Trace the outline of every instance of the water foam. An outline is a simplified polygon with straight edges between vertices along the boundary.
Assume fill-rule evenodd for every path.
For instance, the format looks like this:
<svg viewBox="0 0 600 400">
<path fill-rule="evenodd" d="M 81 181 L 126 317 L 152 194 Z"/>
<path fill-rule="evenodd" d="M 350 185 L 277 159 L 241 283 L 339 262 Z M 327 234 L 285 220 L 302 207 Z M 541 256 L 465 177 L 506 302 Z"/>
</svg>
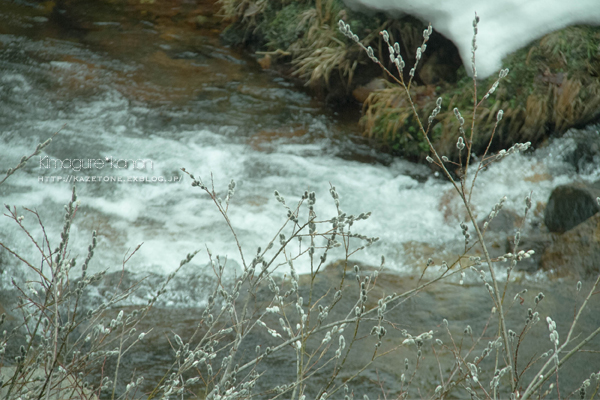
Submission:
<svg viewBox="0 0 600 400">
<path fill-rule="evenodd" d="M 317 199 L 316 210 L 319 220 L 332 218 L 337 213 L 329 192 L 330 184 L 336 186 L 343 210 L 351 214 L 372 211 L 369 221 L 355 223 L 353 232 L 380 237 L 380 241 L 352 259 L 376 266 L 381 255 L 386 255 L 388 268 L 401 271 L 411 266 L 405 255 L 410 247 L 425 245 L 437 249 L 461 241 L 459 224 L 464 218 L 459 200 L 449 183 L 431 176 L 423 182 L 416 179 L 423 167 L 398 159 L 390 165 L 358 162 L 335 156 L 343 152 L 340 147 L 354 145 L 331 134 L 336 127 L 330 118 L 314 112 L 314 105 L 306 95 L 295 93 L 287 107 L 280 102 L 291 89 L 277 83 L 253 96 L 250 104 L 240 100 L 239 87 L 232 86 L 236 109 L 205 118 L 205 105 L 153 105 L 131 100 L 120 92 L 110 73 L 97 75 L 97 91 L 82 97 L 70 98 L 45 90 L 35 72 L 49 68 L 82 68 L 78 65 L 50 65 L 31 61 L 35 73 L 29 73 L 24 66 L 14 69 L 3 81 L 23 90 L 9 91 L 12 101 L 0 114 L 2 120 L 9 121 L 11 115 L 26 109 L 25 115 L 7 125 L 1 137 L 7 155 L 0 160 L 2 170 L 13 166 L 39 142 L 56 130 L 63 129 L 43 156 L 59 159 L 88 158 L 150 159 L 154 168 L 145 170 L 123 169 L 83 170 L 74 175 L 85 178 L 103 174 L 121 178 L 158 176 L 182 179 L 172 183 L 77 183 L 81 204 L 75 221 L 71 243 L 74 255 L 84 257 L 93 229 L 98 231 L 99 243 L 91 271 L 120 269 L 125 255 L 140 244 L 145 243 L 127 266 L 132 272 L 171 273 L 188 252 L 201 249 L 192 270 L 208 263 L 206 248 L 216 255 L 226 256 L 239 265 L 241 261 L 232 233 L 208 196 L 190 185 L 191 180 L 178 169 L 185 167 L 211 187 L 213 177 L 216 191 L 224 198 L 230 178 L 238 184 L 228 212 L 248 261 L 259 246 L 265 248 L 285 221 L 286 209 L 276 201 L 272 191 L 278 190 L 292 208 L 305 190 L 315 191 Z M 560 153 L 549 158 L 546 150 L 538 155 L 515 155 L 481 172 L 473 199 L 478 218 L 484 218 L 501 196 L 508 196 L 506 207 L 522 214 L 524 196 L 533 190 L 535 199 L 544 202 L 554 186 L 574 180 L 575 173 L 562 167 Z M 67 175 L 65 170 L 42 170 L 35 159 L 1 188 L 4 203 L 38 209 L 55 246 L 62 226 L 62 207 L 70 198 L 70 184 L 39 181 L 40 177 Z M 6 219 L 0 227 L 2 239 L 20 253 L 35 259 L 28 238 Z M 251 111 L 276 108 L 281 107 L 283 118 L 258 117 Z M 262 146 L 254 146 L 251 140 L 258 131 L 277 134 Z M 308 132 L 298 137 L 287 134 L 291 120 Z M 38 240 L 43 233 L 33 219 L 26 215 L 27 225 Z M 308 263 L 297 262 L 296 268 L 301 274 L 310 271 Z M 337 249 L 327 258 L 332 261 L 344 255 Z M 87 54 L 89 58 L 97 59 L 97 54 Z M 57 47 L 65 52 L 66 43 Z"/>
</svg>

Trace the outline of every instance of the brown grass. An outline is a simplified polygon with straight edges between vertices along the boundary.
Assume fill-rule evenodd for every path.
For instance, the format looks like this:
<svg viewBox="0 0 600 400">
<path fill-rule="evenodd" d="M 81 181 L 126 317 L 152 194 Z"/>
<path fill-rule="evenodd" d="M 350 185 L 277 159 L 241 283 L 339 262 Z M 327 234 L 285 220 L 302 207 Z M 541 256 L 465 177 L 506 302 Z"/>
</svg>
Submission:
<svg viewBox="0 0 600 400">
<path fill-rule="evenodd" d="M 358 62 L 357 57 L 358 51 L 347 46 L 345 42 L 340 40 L 337 25 L 337 21 L 345 16 L 345 10 L 341 9 L 334 0 L 328 0 L 324 3 L 317 1 L 316 7 L 308 10 L 301 14 L 298 28 L 306 31 L 304 37 L 292 44 L 289 49 L 294 55 L 293 63 L 295 70 L 294 75 L 298 76 L 307 81 L 307 85 L 313 85 L 323 81 L 328 87 L 331 75 L 337 70 L 342 81 L 350 87 Z"/>
</svg>

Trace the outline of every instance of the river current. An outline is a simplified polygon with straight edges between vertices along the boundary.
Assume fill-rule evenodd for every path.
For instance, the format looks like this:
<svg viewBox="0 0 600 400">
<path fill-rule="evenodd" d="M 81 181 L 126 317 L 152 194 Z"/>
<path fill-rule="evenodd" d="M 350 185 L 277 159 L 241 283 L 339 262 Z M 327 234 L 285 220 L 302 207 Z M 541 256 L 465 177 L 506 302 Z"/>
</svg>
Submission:
<svg viewBox="0 0 600 400">
<path fill-rule="evenodd" d="M 262 71 L 254 59 L 224 46 L 210 29 L 188 31 L 156 26 L 151 22 L 99 13 L 73 32 L 60 19 L 29 15 L 13 4 L 1 15 L 6 24 L 0 38 L 0 171 L 16 166 L 21 156 L 30 154 L 38 143 L 58 132 L 52 144 L 0 187 L 3 203 L 17 207 L 33 236 L 40 239 L 42 232 L 36 220 L 21 206 L 37 210 L 55 247 L 62 225 L 62 208 L 70 198 L 71 187 L 75 184 L 80 202 L 70 243 L 73 254 L 83 258 L 93 230 L 98 230 L 99 244 L 91 269 L 120 270 L 125 253 L 144 243 L 126 267 L 133 272 L 171 273 L 188 252 L 202 250 L 190 268 L 207 264 L 206 249 L 239 265 L 239 255 L 230 231 L 208 196 L 190 185 L 191 180 L 179 170 L 184 167 L 225 197 L 230 179 L 236 181 L 236 191 L 229 207 L 229 216 L 245 252 L 252 255 L 259 246 L 266 246 L 286 219 L 286 211 L 273 195 L 275 189 L 293 206 L 305 191 L 315 191 L 317 216 L 323 220 L 336 215 L 329 189 L 336 186 L 343 210 L 350 214 L 372 211 L 370 220 L 355 224 L 357 232 L 381 239 L 354 257 L 358 261 L 376 266 L 385 254 L 387 268 L 401 273 L 461 240 L 461 206 L 450 185 L 425 166 L 377 153 L 361 139 L 356 124 L 359 116 L 339 115 L 328 110 L 304 90 L 273 73 Z M 481 172 L 472 201 L 481 220 L 502 197 L 507 195 L 506 208 L 522 214 L 525 196 L 533 190 L 534 202 L 545 203 L 553 187 L 581 178 L 590 179 L 598 176 L 598 169 L 591 168 L 578 176 L 564 158 L 574 144 L 567 137 L 524 155 L 517 154 Z M 5 216 L 0 225 L 0 238 L 18 252 L 34 260 L 36 256 L 26 235 Z M 298 273 L 309 272 L 308 265 L 297 263 Z M 3 253 L 4 264 L 15 266 L 14 260 Z M 11 275 L 11 267 L 3 269 L 5 280 Z"/>
</svg>

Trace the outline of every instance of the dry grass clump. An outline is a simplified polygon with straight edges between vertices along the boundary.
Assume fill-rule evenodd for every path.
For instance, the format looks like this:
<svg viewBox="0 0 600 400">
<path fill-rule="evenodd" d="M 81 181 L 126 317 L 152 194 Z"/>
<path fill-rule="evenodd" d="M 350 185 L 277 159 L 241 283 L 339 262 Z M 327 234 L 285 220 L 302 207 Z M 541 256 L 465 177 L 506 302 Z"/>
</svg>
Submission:
<svg viewBox="0 0 600 400">
<path fill-rule="evenodd" d="M 246 23 L 250 26 L 256 26 L 257 22 L 256 18 L 265 12 L 269 2 L 269 0 L 259 0 L 255 1 L 247 0 L 220 0 L 217 2 L 221 4 L 220 15 L 226 20 L 232 21 L 233 20 L 240 20 Z"/>
<path fill-rule="evenodd" d="M 359 121 L 365 135 L 370 138 L 376 138 L 391 145 L 394 152 L 402 149 L 403 154 L 420 154 L 427 151 L 428 147 L 416 128 L 416 122 L 408 100 L 402 88 L 388 83 L 388 88 L 372 92 L 363 104 L 363 115 Z M 415 87 L 414 92 L 423 111 L 432 110 L 435 105 L 435 98 L 429 89 L 424 86 Z"/>
<path fill-rule="evenodd" d="M 592 27 L 571 27 L 550 34 L 526 48 L 508 57 L 503 63 L 515 72 L 497 92 L 493 93 L 488 104 L 481 106 L 475 122 L 482 130 L 475 138 L 474 147 L 478 153 L 484 151 L 494 129 L 494 114 L 503 108 L 506 121 L 495 133 L 496 140 L 492 144 L 492 150 L 498 150 L 517 142 L 529 141 L 535 144 L 552 135 L 560 135 L 572 127 L 585 125 L 600 119 L 600 29 Z M 357 70 L 366 71 L 368 62 L 354 41 L 345 40 L 334 28 L 339 18 L 352 26 L 356 25 L 362 34 L 361 45 L 373 47 L 375 53 L 387 68 L 393 67 L 384 55 L 386 50 L 377 32 L 386 28 L 392 40 L 399 42 L 405 63 L 414 64 L 416 55 L 406 49 L 417 48 L 422 28 L 420 22 L 406 18 L 401 21 L 387 20 L 379 23 L 379 27 L 367 26 L 337 0 L 315 0 L 296 2 L 265 0 L 254 2 L 247 0 L 221 0 L 223 13 L 236 21 L 240 29 L 259 37 L 264 36 L 266 50 L 260 54 L 290 62 L 295 76 L 299 77 L 309 85 L 322 85 L 329 89 L 349 96 L 356 82 Z M 384 144 L 395 153 L 414 159 L 423 159 L 427 154 L 427 147 L 421 139 L 412 139 L 419 127 L 414 119 L 407 118 L 411 111 L 388 108 L 407 106 L 387 88 L 372 95 L 364 105 L 364 114 L 361 122 L 365 135 Z M 457 128 L 451 109 L 468 107 L 473 95 L 470 78 L 462 71 L 462 77 L 455 85 L 441 82 L 436 86 L 424 84 L 425 88 L 416 88 L 414 100 L 420 109 L 428 113 L 435 108 L 431 99 L 442 94 L 449 99 L 449 105 L 435 118 L 431 140 L 449 157 L 455 160 L 458 155 L 450 139 Z M 480 83 L 489 87 L 495 79 L 490 78 Z M 416 76 L 418 80 L 421 65 L 417 65 Z"/>
<path fill-rule="evenodd" d="M 346 13 L 335 0 L 326 0 L 324 4 L 318 0 L 314 8 L 310 8 L 300 15 L 299 30 L 304 31 L 304 37 L 292 44 L 289 49 L 293 55 L 294 74 L 305 80 L 308 85 L 324 82 L 328 87 L 330 75 L 336 71 L 340 74 L 340 78 L 350 86 L 358 61 L 353 60 L 345 43 L 341 40 L 337 26 L 337 21 Z"/>
<path fill-rule="evenodd" d="M 487 104 L 481 106 L 475 121 L 481 132 L 474 140 L 475 152 L 484 152 L 494 129 L 494 115 L 503 108 L 505 123 L 495 131 L 495 139 L 491 149 L 498 150 L 517 141 L 539 143 L 551 134 L 560 135 L 573 127 L 586 125 L 600 118 L 600 29 L 593 27 L 571 27 L 547 35 L 542 39 L 506 58 L 504 65 L 509 66 L 514 73 L 500 88 L 491 95 Z M 424 147 L 419 154 L 414 148 L 406 147 L 405 134 L 405 112 L 386 111 L 388 95 L 374 93 L 372 99 L 366 105 L 364 126 L 366 135 L 378 138 L 387 143 L 397 152 L 406 156 L 421 158 L 426 157 L 427 151 Z M 441 85 L 435 88 L 437 94 L 449 98 L 449 105 L 436 116 L 432 139 L 439 149 L 454 160 L 458 155 L 450 139 L 457 128 L 452 111 L 453 107 L 464 108 L 472 104 L 473 92 L 470 78 L 465 75 L 454 85 Z M 430 111 L 431 105 L 429 99 L 422 101 L 415 95 L 415 102 L 420 110 Z M 490 87 L 496 78 L 489 78 L 479 84 Z M 408 128 L 418 129 L 417 125 L 409 123 Z M 390 126 L 400 131 L 390 132 Z M 465 116 L 469 123 L 471 116 Z"/>
<path fill-rule="evenodd" d="M 294 75 L 302 79 L 308 85 L 324 85 L 329 88 L 331 83 L 332 77 L 346 88 L 349 94 L 355 73 L 359 65 L 365 61 L 364 54 L 355 46 L 350 46 L 337 29 L 337 23 L 339 19 L 349 20 L 353 18 L 340 0 L 311 0 L 295 2 L 264 0 L 255 3 L 247 0 L 221 0 L 221 14 L 233 22 L 228 31 L 244 32 L 243 42 L 251 42 L 255 39 L 262 50 L 256 53 L 273 59 L 282 58 L 286 61 L 291 61 Z M 385 24 L 365 37 L 364 43 L 378 39 L 376 32 L 385 27 Z"/>
</svg>

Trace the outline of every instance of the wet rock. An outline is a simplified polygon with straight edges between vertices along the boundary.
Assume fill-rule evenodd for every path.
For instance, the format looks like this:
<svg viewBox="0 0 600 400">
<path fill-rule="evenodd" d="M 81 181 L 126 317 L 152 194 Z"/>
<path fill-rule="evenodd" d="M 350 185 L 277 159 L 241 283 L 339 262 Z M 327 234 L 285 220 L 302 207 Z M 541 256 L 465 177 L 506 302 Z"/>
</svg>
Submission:
<svg viewBox="0 0 600 400">
<path fill-rule="evenodd" d="M 190 22 L 192 22 L 199 29 L 209 29 L 218 28 L 222 22 L 220 18 L 210 15 L 197 15 L 196 17 L 192 18 Z"/>
<path fill-rule="evenodd" d="M 600 163 L 600 131 L 596 129 L 590 129 L 586 130 L 571 130 L 564 136 L 573 139 L 570 147 L 563 156 L 564 161 L 572 165 L 577 173 L 591 173 Z"/>
<path fill-rule="evenodd" d="M 268 69 L 270 68 L 272 63 L 272 59 L 270 55 L 268 54 L 265 55 L 265 56 L 257 60 L 260 66 L 264 69 Z"/>
<path fill-rule="evenodd" d="M 273 151 L 275 144 L 284 140 L 293 140 L 296 138 L 300 138 L 308 134 L 307 128 L 297 125 L 285 129 L 273 130 L 261 130 L 249 138 L 248 142 L 253 149 L 259 151 Z"/>
<path fill-rule="evenodd" d="M 585 278 L 591 277 L 600 273 L 600 214 L 596 214 L 574 228 L 560 235 L 553 235 L 553 241 L 545 250 L 541 258 L 541 264 L 543 269 L 551 272 L 559 276 L 577 276 Z"/>
<path fill-rule="evenodd" d="M 196 16 L 194 21 L 198 27 L 206 26 L 206 25 L 210 23 L 210 18 L 207 17 L 203 15 L 200 15 Z"/>
<path fill-rule="evenodd" d="M 553 190 L 545 210 L 544 220 L 545 224 L 550 232 L 563 233 L 576 226 L 597 213 L 600 209 L 596 199 L 600 194 L 600 181 L 590 185 L 579 183 L 559 186 Z"/>
<path fill-rule="evenodd" d="M 349 104 L 351 100 L 348 95 L 347 90 L 343 85 L 341 81 L 332 81 L 327 89 L 327 93 L 325 97 L 325 102 L 327 106 L 336 109 L 341 109 Z M 324 90 L 321 88 L 316 90 L 319 91 Z"/>
</svg>

